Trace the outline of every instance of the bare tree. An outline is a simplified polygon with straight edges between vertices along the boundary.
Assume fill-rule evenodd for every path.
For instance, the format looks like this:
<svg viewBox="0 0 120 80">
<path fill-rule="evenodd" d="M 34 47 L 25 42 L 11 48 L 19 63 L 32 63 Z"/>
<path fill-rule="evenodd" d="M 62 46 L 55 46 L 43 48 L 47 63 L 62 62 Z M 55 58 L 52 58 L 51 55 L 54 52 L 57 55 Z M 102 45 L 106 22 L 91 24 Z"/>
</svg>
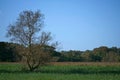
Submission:
<svg viewBox="0 0 120 80">
<path fill-rule="evenodd" d="M 16 24 L 9 25 L 7 36 L 11 38 L 11 40 L 24 46 L 25 47 L 19 48 L 17 49 L 22 56 L 23 57 L 23 61 L 26 62 L 27 66 L 28 67 L 30 71 L 34 71 L 36 69 L 41 65 L 51 60 L 48 59 L 50 59 L 50 55 L 48 50 L 46 50 L 45 46 L 48 45 L 50 45 L 51 39 L 52 39 L 51 34 L 50 32 L 43 32 L 42 29 L 44 21 L 43 22 L 44 17 L 43 14 L 39 13 L 41 12 L 39 11 L 34 12 L 29 10 L 30 11 L 24 11 L 20 13 L 18 18 L 16 22 L 14 23 Z"/>
</svg>

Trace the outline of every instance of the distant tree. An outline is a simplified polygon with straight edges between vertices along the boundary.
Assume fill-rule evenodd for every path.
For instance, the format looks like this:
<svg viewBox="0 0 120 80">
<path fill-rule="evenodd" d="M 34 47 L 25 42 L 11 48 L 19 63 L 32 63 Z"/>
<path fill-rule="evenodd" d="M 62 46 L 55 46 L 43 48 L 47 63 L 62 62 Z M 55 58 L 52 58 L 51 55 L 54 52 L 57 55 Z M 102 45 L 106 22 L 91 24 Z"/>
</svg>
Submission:
<svg viewBox="0 0 120 80">
<path fill-rule="evenodd" d="M 101 62 L 102 60 L 102 56 L 99 55 L 99 53 L 97 54 L 91 54 L 90 56 L 91 60 L 89 61 L 96 62 Z"/>
<path fill-rule="evenodd" d="M 119 53 L 120 55 L 119 50 L 117 47 L 112 47 L 108 49 L 110 50 L 109 51 L 103 59 L 104 61 L 111 62 L 118 62 L 120 60 L 120 56 Z"/>
<path fill-rule="evenodd" d="M 83 59 L 83 61 L 88 62 L 92 61 L 91 57 L 92 53 L 92 51 L 88 50 L 87 50 L 83 52 L 81 56 Z"/>
<path fill-rule="evenodd" d="M 5 62 L 15 62 L 20 60 L 20 55 L 16 53 L 15 48 L 15 44 L 6 42 L 0 42 L 0 61 Z"/>
<path fill-rule="evenodd" d="M 63 61 L 71 62 L 75 62 L 82 61 L 83 60 L 81 56 L 81 54 L 84 52 L 80 51 L 75 51 L 71 50 L 69 51 L 62 51 L 60 57 L 58 61 L 60 62 L 60 61 L 64 62 Z"/>
<path fill-rule="evenodd" d="M 39 11 L 34 12 L 29 10 L 28 11 L 24 11 L 19 14 L 19 17 L 15 23 L 16 24 L 9 25 L 7 36 L 11 38 L 11 40 L 21 45 L 23 45 L 23 47 L 18 47 L 17 49 L 20 54 L 21 55 L 22 55 L 23 62 L 26 62 L 27 66 L 28 67 L 30 71 L 32 71 L 36 70 L 39 66 L 44 64 L 49 61 L 50 61 L 50 55 L 48 50 L 45 49 L 48 49 L 44 46 L 49 45 L 51 46 L 51 38 L 52 40 L 51 34 L 50 32 L 46 32 L 42 31 L 42 29 L 44 21 L 43 22 L 44 17 L 43 14 L 39 13 L 41 12 Z"/>
<path fill-rule="evenodd" d="M 92 59 L 92 61 L 100 61 L 98 62 L 105 61 L 103 60 L 106 55 L 107 54 L 109 50 L 108 47 L 104 46 L 100 46 L 102 47 L 96 48 L 93 50 L 93 54 L 91 55 Z"/>
</svg>

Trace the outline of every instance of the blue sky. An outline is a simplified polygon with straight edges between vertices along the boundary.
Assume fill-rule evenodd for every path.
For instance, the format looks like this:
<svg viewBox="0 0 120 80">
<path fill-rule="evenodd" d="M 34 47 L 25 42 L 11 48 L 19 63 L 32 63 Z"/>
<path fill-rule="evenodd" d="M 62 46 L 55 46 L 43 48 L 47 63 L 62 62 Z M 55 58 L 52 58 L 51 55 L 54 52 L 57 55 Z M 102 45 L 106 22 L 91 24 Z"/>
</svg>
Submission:
<svg viewBox="0 0 120 80">
<path fill-rule="evenodd" d="M 20 12 L 21 12 L 24 10 L 34 10 L 32 11 L 40 10 L 45 16 L 45 25 L 44 30 L 52 32 L 52 33 L 54 40 L 56 40 L 61 43 L 59 47 L 62 50 L 85 50 L 89 49 L 90 50 L 97 47 L 102 46 L 106 46 L 111 47 L 113 46 L 120 47 L 120 0 L 0 0 L 0 41 L 9 41 L 9 39 L 5 37 L 7 30 L 8 25 L 14 23 Z"/>
</svg>

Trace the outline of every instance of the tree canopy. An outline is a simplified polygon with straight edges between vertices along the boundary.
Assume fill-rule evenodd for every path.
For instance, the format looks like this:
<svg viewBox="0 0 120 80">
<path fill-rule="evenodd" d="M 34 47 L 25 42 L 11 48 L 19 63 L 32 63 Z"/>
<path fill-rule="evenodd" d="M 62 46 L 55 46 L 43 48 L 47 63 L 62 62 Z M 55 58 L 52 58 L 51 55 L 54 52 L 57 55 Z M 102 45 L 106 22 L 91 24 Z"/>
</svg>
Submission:
<svg viewBox="0 0 120 80">
<path fill-rule="evenodd" d="M 14 24 L 10 24 L 8 28 L 8 31 L 7 36 L 11 38 L 11 40 L 19 44 L 24 46 L 22 47 L 17 47 L 17 49 L 20 55 L 21 55 L 24 63 L 25 61 L 30 71 L 34 71 L 36 69 L 41 65 L 51 60 L 49 60 L 50 58 L 50 54 L 48 50 L 46 50 L 46 45 L 52 46 L 51 40 L 52 40 L 51 34 L 50 32 L 46 32 L 42 31 L 43 26 L 44 22 L 44 18 L 43 14 L 39 11 L 34 12 L 30 10 L 26 11 L 24 11 L 20 13 L 18 18 Z"/>
</svg>

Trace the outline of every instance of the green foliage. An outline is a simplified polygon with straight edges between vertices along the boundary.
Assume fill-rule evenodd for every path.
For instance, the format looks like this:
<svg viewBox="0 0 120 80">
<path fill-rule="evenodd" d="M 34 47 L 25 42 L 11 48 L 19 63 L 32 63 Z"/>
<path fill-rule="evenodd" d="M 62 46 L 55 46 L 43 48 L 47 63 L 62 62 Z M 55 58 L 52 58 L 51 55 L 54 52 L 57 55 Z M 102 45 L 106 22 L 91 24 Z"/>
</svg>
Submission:
<svg viewBox="0 0 120 80">
<path fill-rule="evenodd" d="M 17 45 L 12 43 L 4 42 L 0 42 L 0 61 L 6 62 L 4 61 L 8 62 L 12 62 L 19 61 L 21 57 L 18 53 L 17 53 L 15 48 L 17 48 L 15 47 L 19 45 Z"/>
<path fill-rule="evenodd" d="M 71 51 L 62 51 L 60 57 L 58 61 L 61 62 L 66 61 L 75 62 L 82 61 L 82 56 L 81 58 L 82 51 L 75 51 L 69 50 Z"/>
<path fill-rule="evenodd" d="M 63 51 L 59 52 L 55 51 L 55 48 L 51 46 L 45 45 L 42 49 L 45 51 L 43 52 L 48 52 L 50 55 L 52 59 L 51 60 L 51 61 L 66 62 L 120 62 L 120 48 L 114 47 L 109 48 L 104 46 L 102 46 L 98 48 L 92 49 L 94 50 L 78 51 L 72 51 L 74 50 L 67 51 Z M 16 47 L 26 48 L 22 46 L 14 43 L 2 42 L 0 42 L 0 61 L 11 61 L 9 62 L 14 61 L 19 61 L 21 60 L 21 56 L 18 54 L 16 50 L 17 50 Z M 21 51 L 20 49 L 19 51 Z"/>
<path fill-rule="evenodd" d="M 37 72 L 29 72 L 21 71 L 21 68 L 19 67 L 23 67 L 19 64 L 0 64 L 0 80 L 120 80 L 120 66 L 115 65 L 111 66 L 98 66 L 94 65 L 94 66 L 91 65 L 87 66 L 83 65 L 80 66 L 76 65 L 58 65 L 60 66 L 56 65 L 44 66 L 40 68 Z"/>
<path fill-rule="evenodd" d="M 94 49 L 90 51 L 91 50 L 81 51 L 71 51 L 73 50 L 67 51 L 63 51 L 62 50 L 61 55 L 58 61 L 62 61 L 63 63 L 63 61 L 76 62 L 80 61 L 83 62 L 119 62 L 120 60 L 120 48 L 115 47 L 109 48 L 105 46 L 100 46 L 102 47 L 96 48 Z"/>
</svg>

